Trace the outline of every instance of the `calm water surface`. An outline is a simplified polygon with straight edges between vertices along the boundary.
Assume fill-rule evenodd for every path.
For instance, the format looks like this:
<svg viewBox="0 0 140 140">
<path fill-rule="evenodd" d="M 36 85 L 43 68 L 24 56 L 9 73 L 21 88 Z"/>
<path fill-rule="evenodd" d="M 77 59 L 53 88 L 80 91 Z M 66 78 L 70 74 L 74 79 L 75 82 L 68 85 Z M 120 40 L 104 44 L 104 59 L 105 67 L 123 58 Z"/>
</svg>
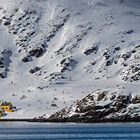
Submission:
<svg viewBox="0 0 140 140">
<path fill-rule="evenodd" d="M 140 140 L 140 123 L 124 123 L 126 124 L 119 123 L 113 124 L 109 123 L 105 124 L 75 124 L 73 123 L 67 124 L 57 123 L 59 124 L 53 123 L 37 123 L 17 122 L 0 122 L 0 140 L 80 140 L 129 140 Z"/>
</svg>

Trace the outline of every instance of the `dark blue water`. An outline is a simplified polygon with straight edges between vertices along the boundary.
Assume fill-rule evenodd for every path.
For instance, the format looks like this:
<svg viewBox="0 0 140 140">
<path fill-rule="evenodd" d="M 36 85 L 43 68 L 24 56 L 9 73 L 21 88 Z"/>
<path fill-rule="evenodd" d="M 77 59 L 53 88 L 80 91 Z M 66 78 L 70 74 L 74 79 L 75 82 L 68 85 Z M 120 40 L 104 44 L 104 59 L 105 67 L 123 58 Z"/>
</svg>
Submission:
<svg viewBox="0 0 140 140">
<path fill-rule="evenodd" d="M 12 122 L 2 122 L 4 123 L 0 123 L 0 140 L 79 140 L 77 139 L 84 140 L 140 140 L 140 124 L 138 123 L 132 123 L 120 124 L 122 123 L 116 124 L 65 124 L 39 123 L 30 123 L 20 122 L 16 123 Z"/>
</svg>

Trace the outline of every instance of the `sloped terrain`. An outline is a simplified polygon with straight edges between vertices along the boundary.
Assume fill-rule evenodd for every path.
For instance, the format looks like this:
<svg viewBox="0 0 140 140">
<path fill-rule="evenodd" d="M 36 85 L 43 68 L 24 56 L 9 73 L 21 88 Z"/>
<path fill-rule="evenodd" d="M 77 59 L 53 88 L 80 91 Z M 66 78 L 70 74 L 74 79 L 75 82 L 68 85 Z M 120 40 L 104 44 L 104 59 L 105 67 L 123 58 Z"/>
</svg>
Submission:
<svg viewBox="0 0 140 140">
<path fill-rule="evenodd" d="M 111 121 L 113 122 L 118 121 L 122 122 L 133 121 L 138 121 L 140 118 L 140 113 L 139 115 L 140 107 L 140 99 L 139 95 L 133 95 L 133 96 L 130 94 L 126 95 L 119 92 L 121 91 L 114 91 L 116 90 L 110 91 L 98 90 L 86 96 L 86 97 L 81 100 L 76 102 L 76 104 L 72 105 L 68 108 L 65 108 L 63 109 L 59 112 L 57 112 L 49 117 L 48 119 L 49 121 L 68 122 L 94 122 Z"/>
<path fill-rule="evenodd" d="M 77 99 L 82 99 L 90 93 L 98 89 L 103 90 L 110 89 L 113 93 L 113 89 L 119 90 L 121 86 L 121 94 L 130 95 L 139 95 L 140 65 L 140 37 L 139 39 L 140 30 L 139 26 L 140 20 L 139 0 L 57 0 L 12 0 L 0 0 L 0 39 L 1 37 L 0 46 L 0 96 L 1 100 L 11 101 L 18 109 L 15 113 L 9 113 L 6 117 L 28 118 L 38 116 L 45 114 L 46 117 L 59 110 L 65 107 L 75 103 Z"/>
</svg>

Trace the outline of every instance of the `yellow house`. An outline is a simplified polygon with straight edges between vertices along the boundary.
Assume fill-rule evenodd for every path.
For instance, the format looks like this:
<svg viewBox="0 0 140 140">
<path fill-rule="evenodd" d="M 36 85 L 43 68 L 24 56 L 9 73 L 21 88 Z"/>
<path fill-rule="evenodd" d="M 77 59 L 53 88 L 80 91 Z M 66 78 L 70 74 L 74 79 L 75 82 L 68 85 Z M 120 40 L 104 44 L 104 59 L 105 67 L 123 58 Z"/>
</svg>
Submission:
<svg viewBox="0 0 140 140">
<path fill-rule="evenodd" d="M 13 107 L 11 103 L 10 103 L 5 102 L 1 104 L 0 108 L 5 112 L 13 112 Z"/>
</svg>

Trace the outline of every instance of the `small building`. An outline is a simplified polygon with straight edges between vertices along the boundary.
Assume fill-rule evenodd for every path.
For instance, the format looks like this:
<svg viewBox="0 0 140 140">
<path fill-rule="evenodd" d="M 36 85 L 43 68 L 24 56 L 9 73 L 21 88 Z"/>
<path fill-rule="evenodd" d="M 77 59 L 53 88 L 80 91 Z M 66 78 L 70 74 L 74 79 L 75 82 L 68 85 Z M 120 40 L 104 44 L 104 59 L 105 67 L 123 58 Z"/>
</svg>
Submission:
<svg viewBox="0 0 140 140">
<path fill-rule="evenodd" d="M 13 112 L 13 105 L 12 104 L 7 102 L 3 102 L 0 107 L 4 112 Z"/>
</svg>

